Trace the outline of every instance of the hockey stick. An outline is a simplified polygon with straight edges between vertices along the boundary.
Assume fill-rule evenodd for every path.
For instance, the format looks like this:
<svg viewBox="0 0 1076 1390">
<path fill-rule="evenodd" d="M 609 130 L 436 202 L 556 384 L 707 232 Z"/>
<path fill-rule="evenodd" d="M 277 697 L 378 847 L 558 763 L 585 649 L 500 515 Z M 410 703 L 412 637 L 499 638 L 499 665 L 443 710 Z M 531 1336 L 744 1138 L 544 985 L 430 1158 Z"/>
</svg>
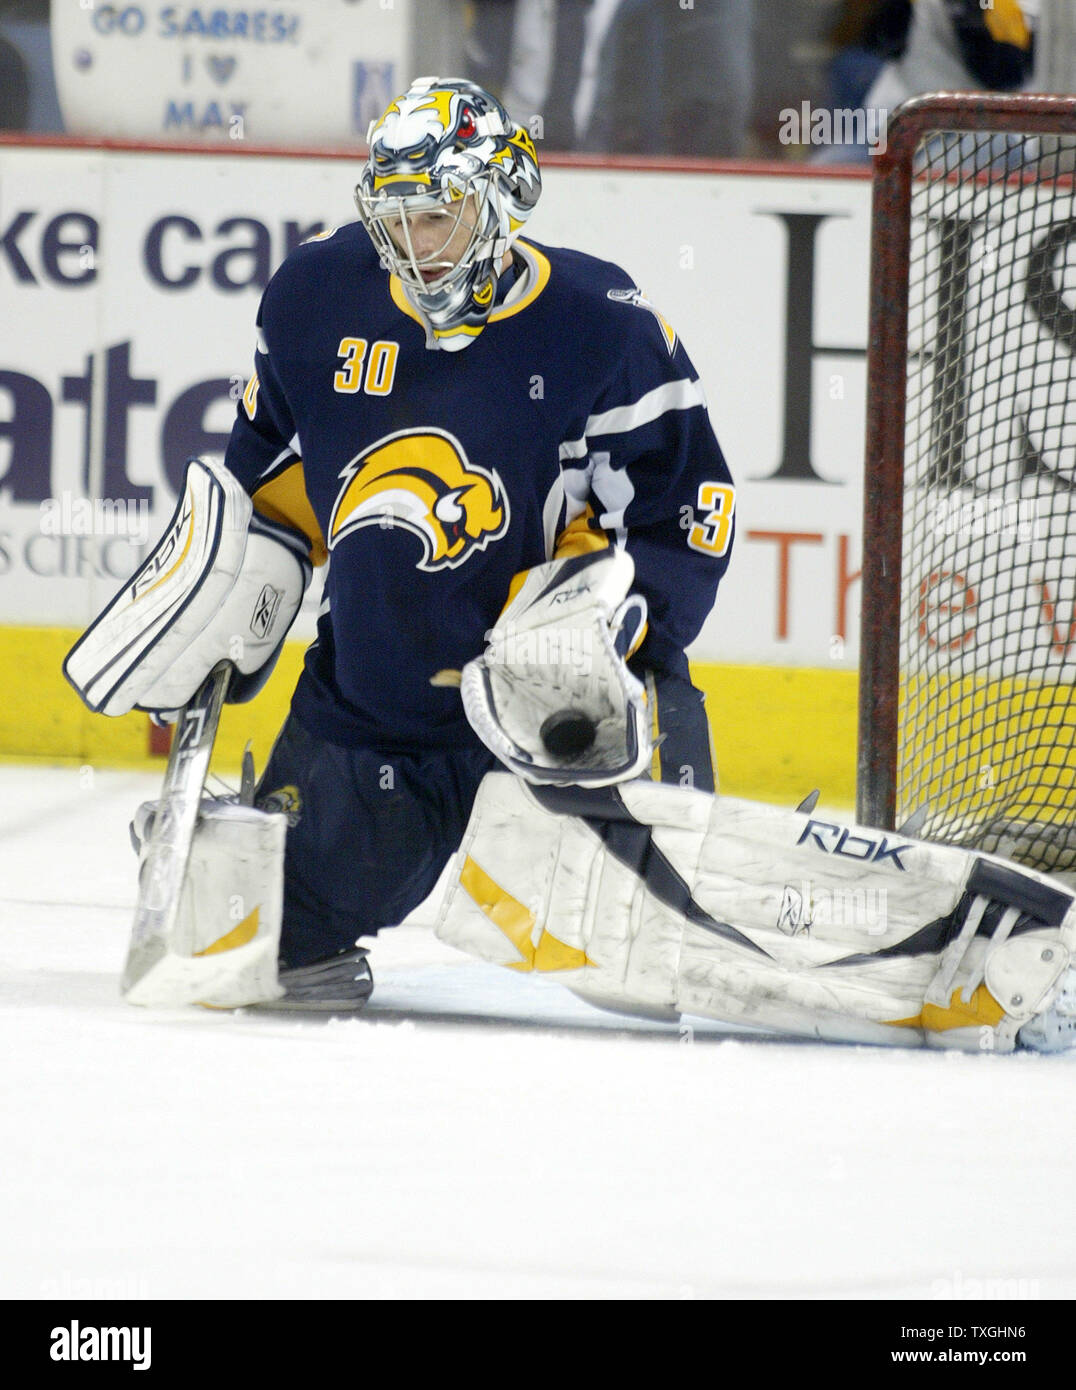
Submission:
<svg viewBox="0 0 1076 1390">
<path fill-rule="evenodd" d="M 138 901 L 121 986 L 122 996 L 130 1003 L 157 1002 L 153 970 L 169 956 L 190 954 L 189 944 L 174 941 L 182 888 L 187 870 L 198 812 L 217 728 L 233 666 L 224 660 L 213 669 L 181 712 L 174 731 L 161 797 L 154 817 L 146 855 L 140 874 Z"/>
</svg>

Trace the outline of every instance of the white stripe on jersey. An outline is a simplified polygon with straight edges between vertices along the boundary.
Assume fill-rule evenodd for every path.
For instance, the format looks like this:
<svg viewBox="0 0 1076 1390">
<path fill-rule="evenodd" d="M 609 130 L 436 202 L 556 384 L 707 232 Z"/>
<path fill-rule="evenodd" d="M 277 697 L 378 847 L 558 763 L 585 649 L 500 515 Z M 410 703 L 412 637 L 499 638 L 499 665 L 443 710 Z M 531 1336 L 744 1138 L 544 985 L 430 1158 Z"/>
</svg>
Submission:
<svg viewBox="0 0 1076 1390">
<path fill-rule="evenodd" d="M 565 491 L 562 477 L 558 476 L 549 490 L 543 508 L 543 532 L 546 561 L 550 560 L 553 556 L 557 538 L 560 530 L 559 521 L 564 501 Z"/>
<path fill-rule="evenodd" d="M 682 379 L 658 387 L 647 393 L 634 404 L 615 408 L 589 418 L 585 428 L 586 437 L 628 432 L 659 418 L 670 411 L 689 409 L 700 405 L 706 407 L 705 396 L 700 382 Z"/>
<path fill-rule="evenodd" d="M 255 490 L 262 479 L 271 473 L 289 458 L 301 458 L 298 435 L 296 434 L 288 446 L 279 453 L 272 461 L 258 476 L 255 482 Z"/>
<path fill-rule="evenodd" d="M 588 453 L 588 436 L 626 433 L 659 418 L 670 411 L 688 409 L 698 406 L 707 407 L 701 382 L 682 379 L 658 387 L 647 393 L 634 404 L 614 408 L 589 418 L 586 423 L 584 437 L 566 441 L 559 446 L 560 462 L 583 457 Z"/>
<path fill-rule="evenodd" d="M 606 510 L 597 519 L 602 529 L 615 531 L 618 546 L 623 547 L 628 539 L 623 517 L 635 494 L 635 489 L 626 469 L 616 469 L 611 466 L 611 455 L 607 452 L 598 452 L 593 455 L 594 469 L 592 479 L 592 491 Z"/>
<path fill-rule="evenodd" d="M 543 522 L 547 558 L 551 558 L 559 533 L 585 511 L 590 495 L 590 484 L 594 469 L 594 462 L 590 460 L 585 467 L 562 468 L 547 497 L 543 509 Z"/>
<path fill-rule="evenodd" d="M 560 470 L 567 507 L 565 522 L 569 524 L 585 510 L 595 465 L 592 460 L 585 468 L 567 468 Z"/>
</svg>

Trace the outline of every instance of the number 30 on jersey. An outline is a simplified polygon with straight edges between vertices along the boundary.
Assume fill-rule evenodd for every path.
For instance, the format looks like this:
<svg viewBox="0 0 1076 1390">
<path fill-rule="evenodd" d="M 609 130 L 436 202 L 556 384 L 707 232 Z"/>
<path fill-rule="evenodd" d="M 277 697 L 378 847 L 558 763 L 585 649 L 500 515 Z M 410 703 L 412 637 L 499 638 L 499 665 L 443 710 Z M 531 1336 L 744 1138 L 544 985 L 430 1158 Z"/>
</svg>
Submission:
<svg viewBox="0 0 1076 1390">
<path fill-rule="evenodd" d="M 687 544 L 697 551 L 716 557 L 724 556 L 727 552 L 732 539 L 732 526 L 735 509 L 735 489 L 727 483 L 705 482 L 699 486 L 697 507 L 704 514 L 701 520 L 694 520 L 687 534 Z"/>
<path fill-rule="evenodd" d="M 334 373 L 334 389 L 340 394 L 355 394 L 361 389 L 368 395 L 383 396 L 391 392 L 395 376 L 399 345 L 393 341 L 378 341 L 370 345 L 364 338 L 346 337 L 340 340 L 338 355 L 343 360 L 341 368 Z"/>
</svg>

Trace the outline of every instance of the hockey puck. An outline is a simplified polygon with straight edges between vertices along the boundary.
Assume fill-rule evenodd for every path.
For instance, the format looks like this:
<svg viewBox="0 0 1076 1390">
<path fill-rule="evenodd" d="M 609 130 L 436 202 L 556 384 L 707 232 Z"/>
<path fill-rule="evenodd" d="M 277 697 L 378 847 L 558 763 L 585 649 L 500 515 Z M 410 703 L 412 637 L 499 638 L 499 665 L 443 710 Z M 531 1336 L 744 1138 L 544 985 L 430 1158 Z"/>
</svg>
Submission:
<svg viewBox="0 0 1076 1390">
<path fill-rule="evenodd" d="M 596 735 L 596 724 L 589 716 L 582 712 L 568 708 L 555 712 L 546 718 L 540 729 L 540 735 L 543 745 L 549 754 L 558 759 L 571 759 L 583 755 L 594 742 Z"/>
</svg>

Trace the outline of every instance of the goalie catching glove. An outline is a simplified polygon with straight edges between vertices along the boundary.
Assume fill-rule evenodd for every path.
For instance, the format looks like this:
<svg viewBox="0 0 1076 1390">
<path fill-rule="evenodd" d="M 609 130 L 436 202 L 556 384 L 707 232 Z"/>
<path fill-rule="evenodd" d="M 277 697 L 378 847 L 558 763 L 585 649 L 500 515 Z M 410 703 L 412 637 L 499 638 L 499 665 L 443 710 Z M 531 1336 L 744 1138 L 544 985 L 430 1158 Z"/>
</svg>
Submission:
<svg viewBox="0 0 1076 1390">
<path fill-rule="evenodd" d="M 634 577 L 634 562 L 624 550 L 612 550 L 558 560 L 524 571 L 513 583 L 513 590 L 482 655 L 463 667 L 461 693 L 467 718 L 483 743 L 514 773 L 533 783 L 603 786 L 640 776 L 650 761 L 652 748 L 644 686 L 629 670 L 625 660 L 643 639 L 647 603 L 640 595 L 626 596 Z"/>
<path fill-rule="evenodd" d="M 305 558 L 272 533 L 251 528 L 255 518 L 251 498 L 223 463 L 192 459 L 188 464 L 182 496 L 163 537 L 151 555 L 77 642 L 64 662 L 64 673 L 89 708 L 97 712 L 117 716 L 136 708 L 152 712 L 173 711 L 185 705 L 213 667 L 223 659 L 235 667 L 228 698 L 240 701 L 251 698 L 269 676 L 286 634 L 299 609 L 312 570 Z"/>
</svg>

